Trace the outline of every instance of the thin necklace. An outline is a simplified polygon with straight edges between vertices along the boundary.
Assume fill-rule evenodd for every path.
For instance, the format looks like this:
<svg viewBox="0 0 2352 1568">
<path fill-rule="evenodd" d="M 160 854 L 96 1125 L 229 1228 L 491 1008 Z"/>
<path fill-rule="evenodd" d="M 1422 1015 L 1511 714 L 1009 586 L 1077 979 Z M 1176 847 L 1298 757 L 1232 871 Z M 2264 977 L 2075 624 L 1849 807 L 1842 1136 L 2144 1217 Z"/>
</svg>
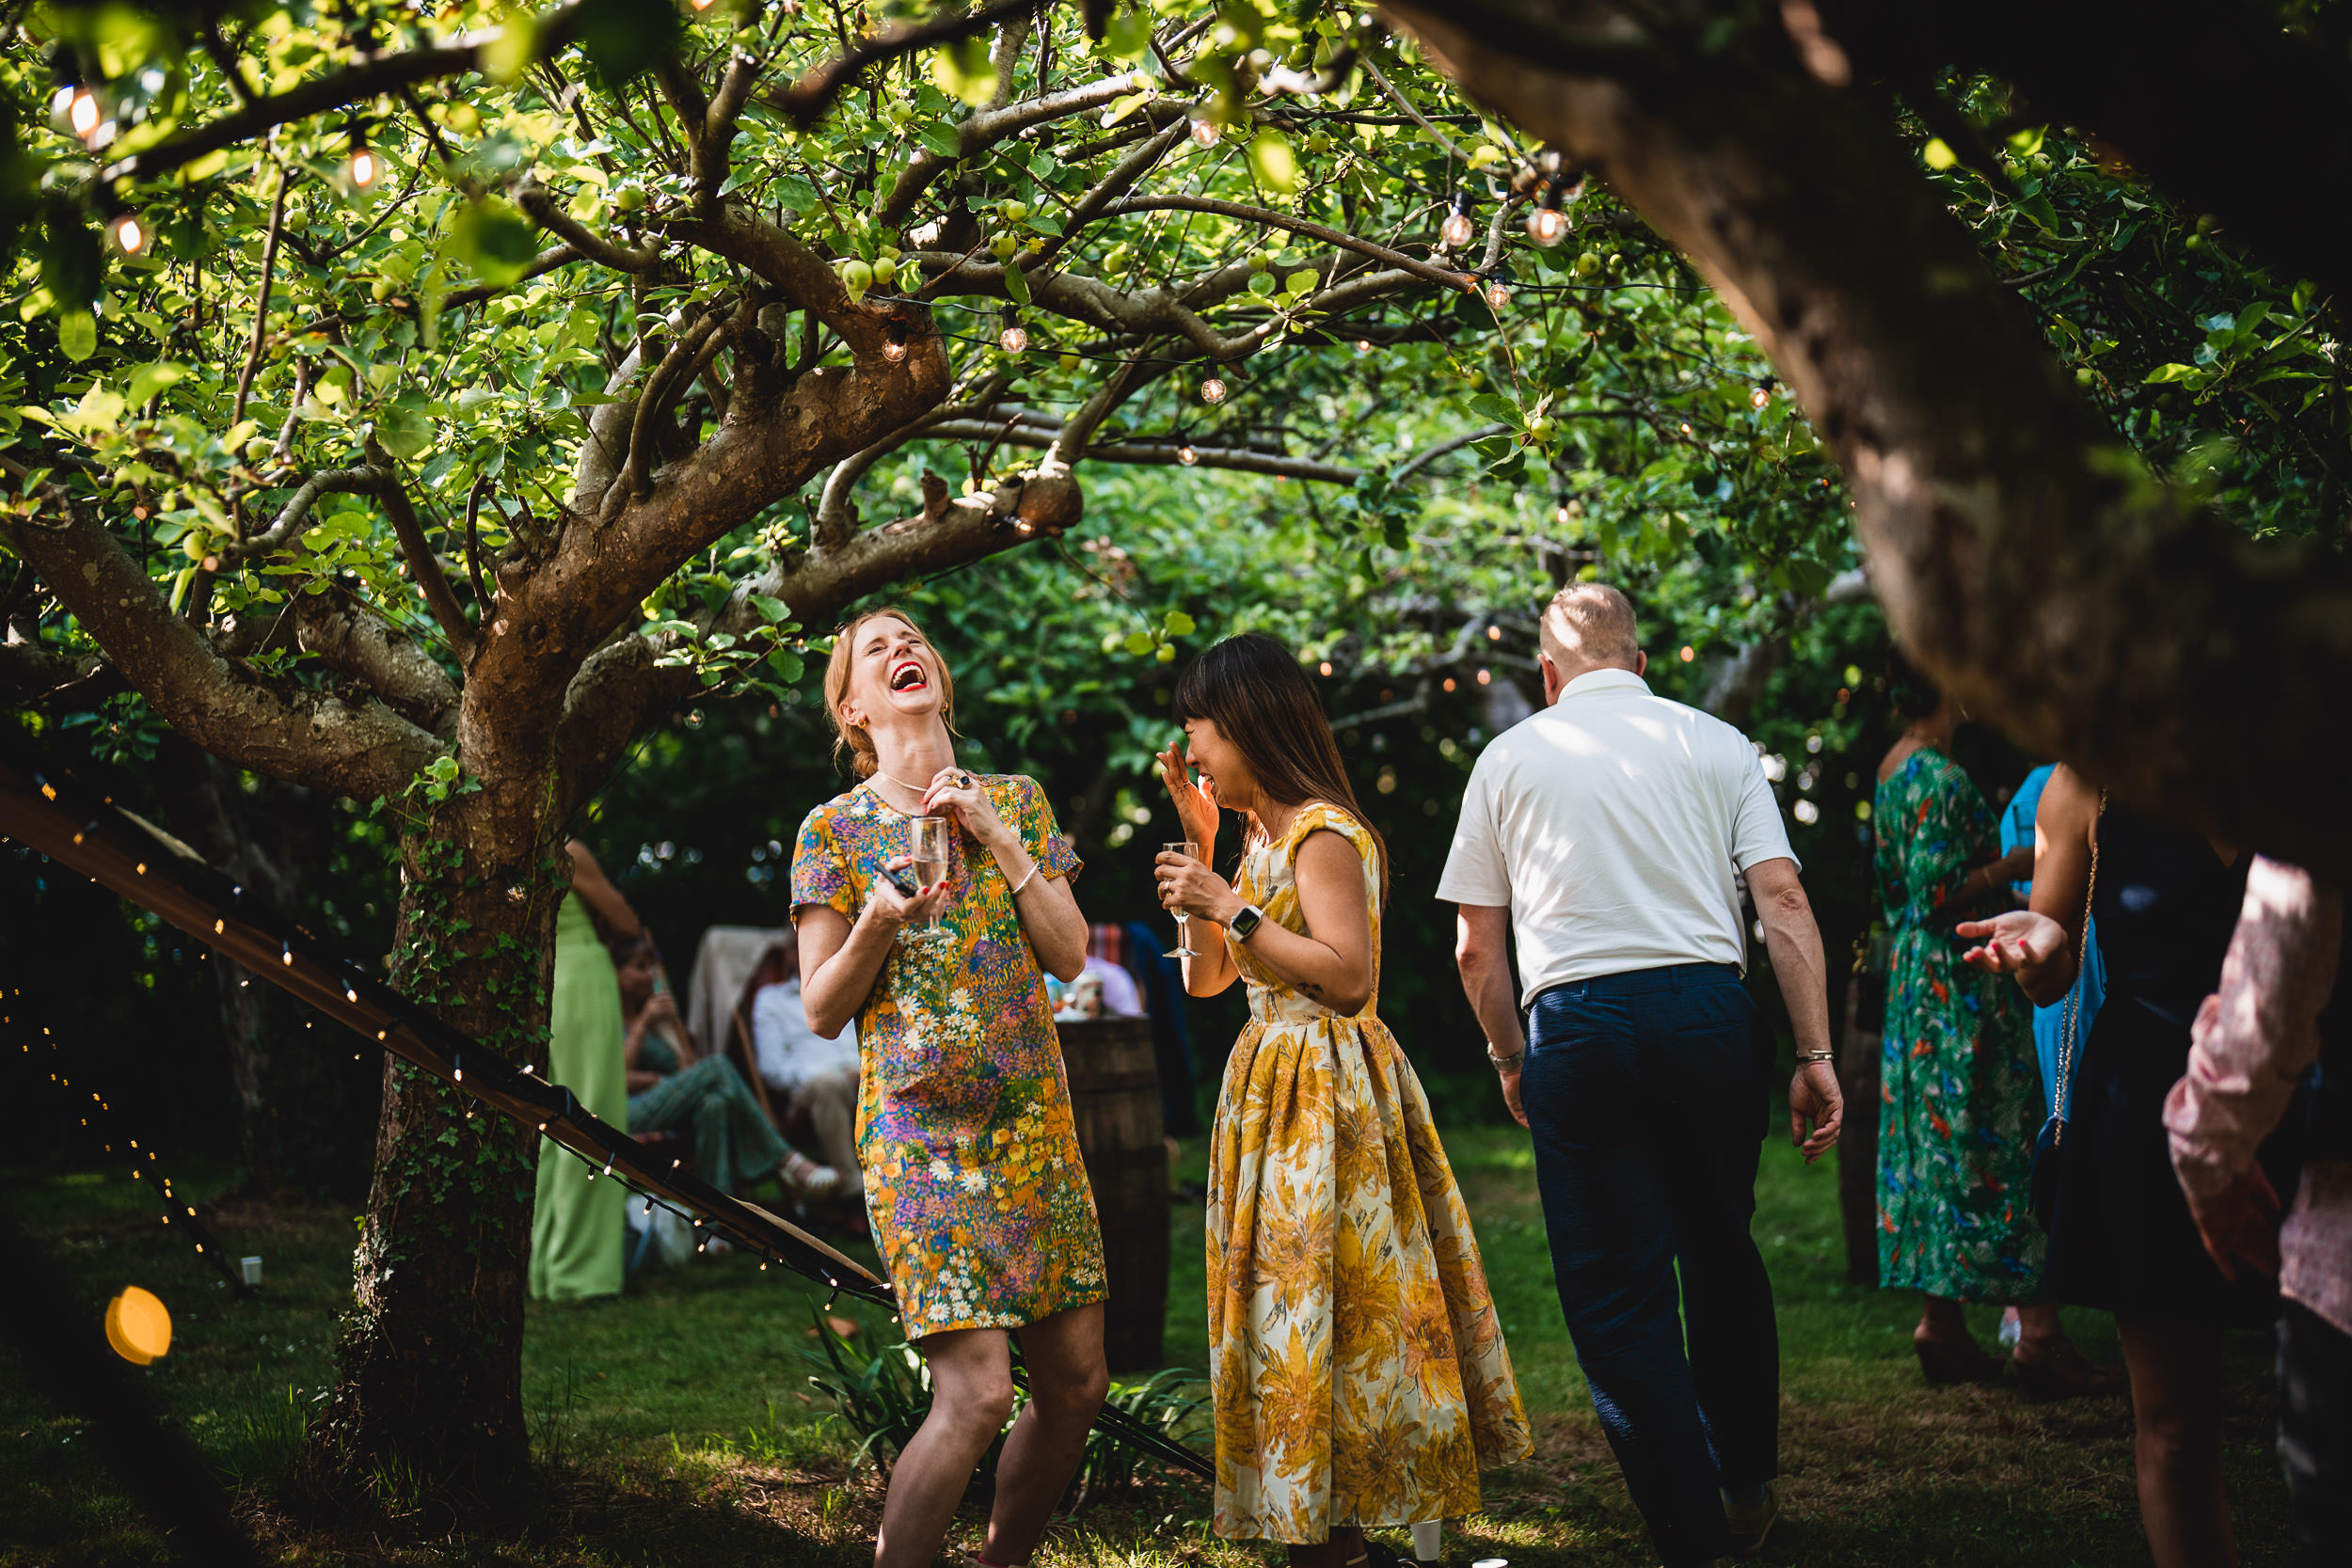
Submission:
<svg viewBox="0 0 2352 1568">
<path fill-rule="evenodd" d="M 889 773 L 876 765 L 876 775 L 914 794 L 919 798 L 927 793 L 928 786 L 911 784 Z"/>
</svg>

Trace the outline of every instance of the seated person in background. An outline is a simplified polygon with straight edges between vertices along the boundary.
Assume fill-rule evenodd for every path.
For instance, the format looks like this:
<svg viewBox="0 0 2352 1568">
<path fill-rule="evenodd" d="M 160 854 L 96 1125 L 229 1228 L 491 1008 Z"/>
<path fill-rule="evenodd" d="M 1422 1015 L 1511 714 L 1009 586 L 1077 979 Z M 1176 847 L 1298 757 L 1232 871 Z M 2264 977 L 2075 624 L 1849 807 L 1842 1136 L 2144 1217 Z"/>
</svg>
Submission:
<svg viewBox="0 0 2352 1568">
<path fill-rule="evenodd" d="M 773 1172 L 790 1195 L 826 1198 L 839 1190 L 840 1174 L 789 1149 L 764 1114 L 734 1064 L 717 1056 L 697 1059 L 650 934 L 642 932 L 612 944 L 624 1015 L 629 1127 L 633 1133 L 671 1131 L 691 1132 L 697 1173 L 721 1191 L 733 1194 Z"/>
<path fill-rule="evenodd" d="M 1146 1011 L 1135 977 L 1123 964 L 1123 930 L 1116 924 L 1093 924 L 1089 927 L 1088 955 L 1079 980 L 1089 974 L 1101 978 L 1101 1007 L 1090 1016 L 1142 1016 Z"/>
<path fill-rule="evenodd" d="M 782 941 L 768 948 L 746 986 L 748 1021 L 759 1077 L 778 1098 L 773 1106 L 780 1126 L 790 1135 L 803 1124 L 842 1180 L 833 1196 L 853 1200 L 862 1195 L 862 1175 L 854 1140 L 860 1084 L 860 1056 L 855 1023 L 847 1024 L 840 1035 L 828 1040 L 809 1027 L 802 1000 L 796 944 Z"/>
</svg>

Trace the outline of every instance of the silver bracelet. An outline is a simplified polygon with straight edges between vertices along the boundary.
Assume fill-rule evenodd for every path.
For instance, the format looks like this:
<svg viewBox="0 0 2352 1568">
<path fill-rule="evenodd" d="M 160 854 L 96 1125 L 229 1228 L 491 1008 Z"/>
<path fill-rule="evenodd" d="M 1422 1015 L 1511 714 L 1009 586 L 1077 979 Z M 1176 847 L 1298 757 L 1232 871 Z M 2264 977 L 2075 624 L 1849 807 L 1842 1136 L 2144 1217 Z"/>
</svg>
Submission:
<svg viewBox="0 0 2352 1568">
<path fill-rule="evenodd" d="M 1015 899 L 1037 876 L 1040 868 L 1034 861 L 1028 872 L 1011 890 L 1011 895 Z"/>
<path fill-rule="evenodd" d="M 1505 1056 L 1498 1056 L 1489 1045 L 1486 1053 L 1489 1062 L 1500 1074 L 1507 1074 L 1520 1070 L 1526 1053 L 1524 1049 Z"/>
<path fill-rule="evenodd" d="M 1826 1063 L 1835 1061 L 1835 1052 L 1830 1050 L 1821 1050 L 1814 1052 L 1798 1052 L 1795 1058 L 1800 1065 L 1814 1063 Z"/>
</svg>

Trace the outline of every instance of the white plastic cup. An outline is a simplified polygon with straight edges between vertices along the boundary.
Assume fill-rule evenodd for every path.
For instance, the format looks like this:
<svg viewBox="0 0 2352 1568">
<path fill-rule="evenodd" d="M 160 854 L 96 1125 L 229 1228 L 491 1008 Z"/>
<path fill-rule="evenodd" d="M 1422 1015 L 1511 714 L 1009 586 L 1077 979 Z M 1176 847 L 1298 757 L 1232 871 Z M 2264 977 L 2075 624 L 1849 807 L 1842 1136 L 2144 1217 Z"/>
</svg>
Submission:
<svg viewBox="0 0 2352 1568">
<path fill-rule="evenodd" d="M 263 1280 L 263 1259 L 260 1256 L 246 1256 L 240 1259 L 243 1283 L 249 1287 L 259 1286 Z"/>
<path fill-rule="evenodd" d="M 1443 1528 L 1443 1520 L 1415 1522 L 1411 1527 L 1413 1552 L 1416 1559 L 1423 1562 L 1437 1562 L 1440 1557 Z"/>
</svg>

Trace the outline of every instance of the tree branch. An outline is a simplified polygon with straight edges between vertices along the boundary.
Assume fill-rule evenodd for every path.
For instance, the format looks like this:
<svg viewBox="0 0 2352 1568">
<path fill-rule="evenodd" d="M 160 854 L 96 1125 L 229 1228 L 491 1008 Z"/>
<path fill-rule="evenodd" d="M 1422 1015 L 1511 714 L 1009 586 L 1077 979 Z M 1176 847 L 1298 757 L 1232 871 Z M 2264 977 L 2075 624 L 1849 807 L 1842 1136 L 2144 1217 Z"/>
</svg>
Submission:
<svg viewBox="0 0 2352 1568">
<path fill-rule="evenodd" d="M 826 112 L 839 93 L 868 67 L 934 44 L 955 41 L 977 35 L 1007 18 L 1037 11 L 1052 0 L 994 0 L 976 10 L 887 29 L 810 72 L 776 99 L 773 105 L 805 130 Z"/>
<path fill-rule="evenodd" d="M 1360 475 L 1358 470 L 1318 461 L 1280 456 L 1240 448 L 1194 444 L 1194 466 L 1352 486 Z M 1028 449 L 1053 449 L 1059 439 L 1060 432 L 1030 424 L 962 420 L 944 422 L 922 431 L 917 437 L 948 440 L 993 440 Z M 1186 443 L 1162 438 L 1131 438 L 1109 444 L 1088 446 L 1079 460 L 1122 464 L 1173 467 L 1183 465 L 1181 453 Z"/>
<path fill-rule="evenodd" d="M 1103 216 L 1158 211 L 1198 212 L 1280 229 L 1355 252 L 1427 281 L 1458 291 L 1475 287 L 1475 279 L 1468 273 L 1437 266 L 1345 231 L 1278 211 L 1205 198 L 1166 195 L 1131 196 L 1105 204 Z"/>
<path fill-rule="evenodd" d="M 294 599 L 297 646 L 317 656 L 326 666 L 358 678 L 387 705 L 429 732 L 446 739 L 453 728 L 460 695 L 437 662 L 410 638 L 370 610 L 343 601 L 338 594 L 297 594 Z"/>
<path fill-rule="evenodd" d="M 291 543 L 307 530 L 310 512 L 320 496 L 331 493 L 375 493 L 396 479 L 389 468 L 358 466 L 351 468 L 324 470 L 310 475 L 295 491 L 268 530 L 259 535 L 224 545 L 216 553 L 224 565 L 264 556 Z"/>
<path fill-rule="evenodd" d="M 8 541 L 104 649 L 126 681 L 191 743 L 254 771 L 362 800 L 397 791 L 445 749 L 434 736 L 378 702 L 354 706 L 333 693 L 264 682 L 222 659 L 197 626 L 174 613 L 144 570 L 99 523 L 75 512 L 56 523 L 5 525 Z"/>
<path fill-rule="evenodd" d="M 103 185 L 124 180 L 151 181 L 211 153 L 260 136 L 277 125 L 331 112 L 423 83 L 478 70 L 482 49 L 502 37 L 503 28 L 466 36 L 453 44 L 400 50 L 373 55 L 344 69 L 301 83 L 282 93 L 256 99 L 236 111 L 180 134 L 108 166 L 98 178 Z M 535 49 L 549 55 L 568 42 L 578 24 L 578 6 L 552 12 L 540 25 Z"/>
<path fill-rule="evenodd" d="M 471 661 L 474 634 L 436 556 L 390 456 L 371 436 L 368 455 L 387 477 L 378 491 L 413 580 L 443 633 L 461 670 Z"/>
<path fill-rule="evenodd" d="M 573 218 L 533 176 L 526 173 L 511 189 L 516 205 L 564 244 L 561 248 L 617 271 L 641 274 L 658 266 L 662 259 L 657 250 L 621 245 L 602 238 Z M 558 252 L 552 251 L 544 254 L 552 258 Z M 443 308 L 451 308 L 445 298 Z"/>
<path fill-rule="evenodd" d="M 977 113 L 956 125 L 959 146 L 955 156 L 944 156 L 926 148 L 908 161 L 876 214 L 878 224 L 896 229 L 911 214 L 924 192 L 940 172 L 1002 140 L 1031 127 L 1104 105 L 1135 89 L 1131 75 L 1123 74 Z"/>
</svg>

